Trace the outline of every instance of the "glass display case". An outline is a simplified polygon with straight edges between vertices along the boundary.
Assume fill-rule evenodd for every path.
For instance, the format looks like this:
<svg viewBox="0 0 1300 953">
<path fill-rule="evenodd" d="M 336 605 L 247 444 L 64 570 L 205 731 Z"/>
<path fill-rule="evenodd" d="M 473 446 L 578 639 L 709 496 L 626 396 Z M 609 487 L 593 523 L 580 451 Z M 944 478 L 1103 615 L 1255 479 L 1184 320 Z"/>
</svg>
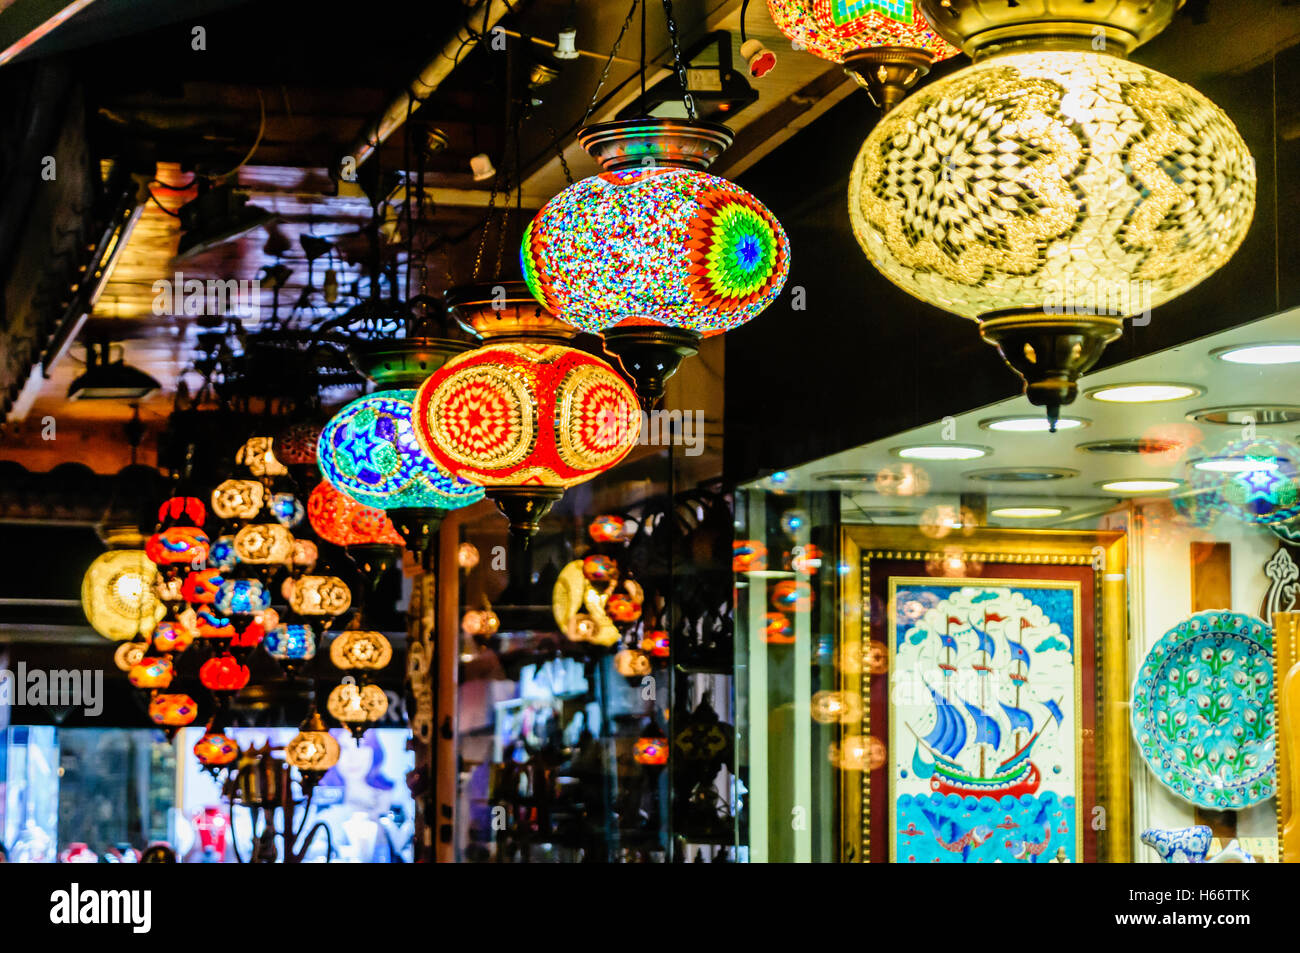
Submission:
<svg viewBox="0 0 1300 953">
<path fill-rule="evenodd" d="M 1091 375 L 1055 428 L 1022 397 L 957 415 L 748 483 L 738 493 L 736 539 L 738 756 L 748 797 L 737 834 L 752 860 L 917 862 L 1159 862 L 1190 837 L 1185 854 L 1275 863 L 1286 805 L 1277 798 L 1280 750 L 1290 729 L 1285 702 L 1274 690 L 1292 666 L 1300 536 L 1300 407 L 1278 402 L 1294 372 L 1270 341 L 1290 339 L 1300 330 L 1300 313 L 1289 312 Z"/>
</svg>

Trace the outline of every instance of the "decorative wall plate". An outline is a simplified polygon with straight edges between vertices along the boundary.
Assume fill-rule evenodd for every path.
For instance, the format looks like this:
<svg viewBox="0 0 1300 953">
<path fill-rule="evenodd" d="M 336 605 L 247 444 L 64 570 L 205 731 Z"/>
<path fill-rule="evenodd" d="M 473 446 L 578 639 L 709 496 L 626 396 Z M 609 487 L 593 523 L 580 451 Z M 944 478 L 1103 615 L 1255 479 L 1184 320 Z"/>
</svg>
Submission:
<svg viewBox="0 0 1300 953">
<path fill-rule="evenodd" d="M 1274 707 L 1272 697 L 1272 633 L 1266 622 L 1256 617 L 1224 609 L 1196 613 L 1164 634 L 1151 649 L 1136 675 L 1131 713 L 1133 734 L 1145 760 L 1158 779 L 1175 794 L 1199 806 L 1220 810 L 1244 808 L 1273 796 L 1276 790 Z"/>
</svg>

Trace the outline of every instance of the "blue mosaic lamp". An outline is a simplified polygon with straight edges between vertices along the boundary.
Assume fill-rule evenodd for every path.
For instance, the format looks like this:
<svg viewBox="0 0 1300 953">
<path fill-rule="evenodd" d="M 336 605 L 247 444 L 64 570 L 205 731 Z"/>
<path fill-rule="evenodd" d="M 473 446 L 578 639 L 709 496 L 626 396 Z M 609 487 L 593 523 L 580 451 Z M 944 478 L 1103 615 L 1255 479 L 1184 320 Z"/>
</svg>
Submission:
<svg viewBox="0 0 1300 953">
<path fill-rule="evenodd" d="M 252 579 L 225 579 L 218 588 L 214 606 L 216 610 L 224 615 L 242 615 L 259 613 L 271 606 L 271 595 L 260 580 Z"/>
<path fill-rule="evenodd" d="M 318 462 L 323 476 L 336 488 L 363 505 L 385 510 L 412 507 L 432 507 L 448 511 L 482 500 L 484 488 L 446 474 L 419 448 L 411 422 L 413 390 L 399 389 L 376 392 L 353 401 L 336 414 L 322 430 L 318 446 Z"/>
<path fill-rule="evenodd" d="M 311 626 L 307 624 L 281 624 L 265 634 L 262 643 L 268 654 L 278 662 L 287 665 L 308 661 L 315 657 L 317 649 L 316 637 Z"/>
</svg>

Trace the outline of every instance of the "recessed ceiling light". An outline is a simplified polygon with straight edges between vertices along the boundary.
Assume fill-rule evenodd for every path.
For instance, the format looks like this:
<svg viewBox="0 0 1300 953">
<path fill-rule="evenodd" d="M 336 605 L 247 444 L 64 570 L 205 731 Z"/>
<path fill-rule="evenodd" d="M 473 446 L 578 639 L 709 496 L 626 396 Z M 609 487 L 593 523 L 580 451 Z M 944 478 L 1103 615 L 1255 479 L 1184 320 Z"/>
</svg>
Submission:
<svg viewBox="0 0 1300 953">
<path fill-rule="evenodd" d="M 1227 473 L 1265 472 L 1277 470 L 1279 465 L 1277 459 L 1242 457 L 1219 457 L 1199 460 L 1193 463 L 1195 469 L 1205 471 Z"/>
<path fill-rule="evenodd" d="M 1044 415 L 1036 416 L 1011 416 L 992 418 L 980 421 L 979 426 L 984 429 L 1001 432 L 1032 433 L 1049 432 L 1050 424 Z M 1057 422 L 1057 430 L 1075 429 L 1088 426 L 1090 421 L 1080 417 L 1061 416 Z"/>
<path fill-rule="evenodd" d="M 1142 382 L 1103 386 L 1086 391 L 1085 396 L 1099 401 L 1118 403 L 1152 403 L 1178 400 L 1200 395 L 1204 393 L 1204 389 L 1196 385 L 1165 382 Z"/>
<path fill-rule="evenodd" d="M 1255 344 L 1225 347 L 1211 351 L 1211 356 L 1228 363 L 1252 365 L 1268 365 L 1300 363 L 1300 343 L 1260 343 Z"/>
<path fill-rule="evenodd" d="M 1127 495 L 1164 492 L 1175 489 L 1182 485 L 1182 481 L 1169 479 L 1135 478 L 1101 482 L 1097 484 L 1099 488 L 1108 492 Z"/>
<path fill-rule="evenodd" d="M 1052 517 L 1060 515 L 1065 511 L 1061 507 L 1043 506 L 1013 506 L 996 508 L 990 512 L 992 516 L 1009 519 L 1034 519 Z"/>
<path fill-rule="evenodd" d="M 1288 405 L 1231 405 L 1220 407 L 1206 408 L 1188 413 L 1188 419 L 1202 423 L 1211 423 L 1225 425 L 1240 426 L 1249 422 L 1258 425 L 1283 424 L 1300 420 L 1300 406 Z"/>
<path fill-rule="evenodd" d="M 863 470 L 859 471 L 851 470 L 825 471 L 813 475 L 813 480 L 819 482 L 843 484 L 871 484 L 875 482 L 877 472 Z"/>
<path fill-rule="evenodd" d="M 1076 449 L 1082 452 L 1097 454 L 1153 454 L 1168 453 L 1178 450 L 1184 445 L 1180 442 L 1170 439 L 1142 437 L 1144 438 L 1122 438 L 1077 444 Z"/>
<path fill-rule="evenodd" d="M 919 445 L 893 448 L 891 452 L 900 458 L 932 461 L 968 460 L 982 457 L 990 453 L 989 448 L 980 446 L 951 443 Z"/>
<path fill-rule="evenodd" d="M 965 478 L 991 482 L 1039 482 L 1072 478 L 1079 475 L 1079 470 L 1061 467 L 1018 467 L 1016 468 L 996 468 L 970 471 L 963 474 Z"/>
</svg>

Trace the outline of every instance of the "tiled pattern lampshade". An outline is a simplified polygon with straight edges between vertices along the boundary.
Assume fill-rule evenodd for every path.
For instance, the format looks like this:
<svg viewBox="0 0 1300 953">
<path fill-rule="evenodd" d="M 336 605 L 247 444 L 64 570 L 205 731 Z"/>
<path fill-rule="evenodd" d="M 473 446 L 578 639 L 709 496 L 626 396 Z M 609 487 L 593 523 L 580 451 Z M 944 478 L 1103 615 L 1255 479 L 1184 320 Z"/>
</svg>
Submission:
<svg viewBox="0 0 1300 953">
<path fill-rule="evenodd" d="M 405 507 L 432 507 L 449 510 L 470 504 L 484 497 L 481 487 L 446 474 L 419 446 L 411 422 L 414 389 L 386 390 L 354 400 L 337 413 L 321 432 L 317 459 L 322 473 L 337 489 L 364 505 L 381 509 Z"/>
<path fill-rule="evenodd" d="M 404 542 L 382 510 L 362 505 L 337 489 L 327 480 L 322 480 L 309 495 L 307 506 L 308 518 L 312 527 L 321 538 L 340 546 L 350 546 L 374 543 L 383 543 L 401 546 Z"/>
<path fill-rule="evenodd" d="M 788 39 L 814 55 L 840 64 L 851 54 L 870 47 L 883 46 L 915 47 L 931 53 L 937 61 L 946 59 L 960 52 L 933 29 L 913 0 L 768 0 L 768 7 L 773 23 Z"/>
<path fill-rule="evenodd" d="M 850 176 L 849 208 L 855 235 L 873 264 L 903 290 L 941 309 L 970 318 L 1001 310 L 1115 302 L 1122 318 L 1159 305 L 1188 290 L 1223 265 L 1240 245 L 1252 221 L 1256 184 L 1254 162 L 1231 120 L 1196 90 L 1137 63 L 1089 52 L 1029 52 L 990 57 L 917 91 L 880 121 L 863 145 Z"/>
<path fill-rule="evenodd" d="M 584 352 L 554 343 L 513 342 L 487 346 L 452 358 L 422 385 L 415 400 L 415 430 L 421 446 L 443 469 L 481 485 L 491 487 L 536 486 L 562 488 L 583 482 L 618 463 L 638 440 L 641 414 L 635 395 L 606 363 Z"/>
<path fill-rule="evenodd" d="M 526 228 L 521 251 L 524 276 L 535 297 L 549 311 L 581 329 L 597 333 L 615 325 L 658 324 L 710 335 L 732 329 L 754 318 L 780 293 L 789 269 L 789 242 L 779 222 L 758 200 L 734 183 L 695 169 L 652 167 L 604 172 L 575 183 L 553 198 Z"/>
<path fill-rule="evenodd" d="M 140 550 L 110 550 L 95 559 L 85 573 L 82 588 L 82 605 L 88 621 L 101 636 L 117 641 L 129 639 L 138 634 L 149 635 L 167 611 L 155 592 L 154 582 L 157 572 L 157 566 Z"/>
</svg>

